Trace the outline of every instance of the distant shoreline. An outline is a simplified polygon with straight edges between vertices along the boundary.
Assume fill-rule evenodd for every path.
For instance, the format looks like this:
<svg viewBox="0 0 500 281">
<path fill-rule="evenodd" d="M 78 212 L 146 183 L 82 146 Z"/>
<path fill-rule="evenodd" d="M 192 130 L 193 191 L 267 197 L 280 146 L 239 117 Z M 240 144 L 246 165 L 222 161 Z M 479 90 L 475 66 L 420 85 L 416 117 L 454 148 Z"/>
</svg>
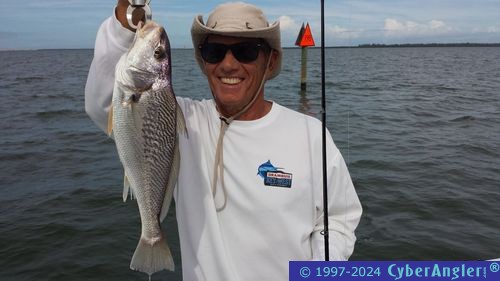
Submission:
<svg viewBox="0 0 500 281">
<path fill-rule="evenodd" d="M 359 48 L 382 48 L 405 47 L 500 47 L 500 43 L 427 43 L 425 44 L 421 43 L 417 43 L 413 44 L 409 43 L 410 44 L 366 44 L 358 45 Z"/>
<path fill-rule="evenodd" d="M 393 44 L 379 44 L 374 43 L 370 44 L 360 44 L 356 46 L 328 46 L 325 48 L 409 48 L 432 47 L 500 47 L 500 43 L 415 43 Z M 90 48 L 43 48 L 41 49 L 0 49 L 0 52 L 5 51 L 35 51 L 68 50 L 94 50 Z M 179 47 L 175 48 L 172 48 L 172 50 L 177 49 L 185 50 L 194 49 L 192 48 L 186 48 Z M 299 47 L 293 46 L 287 46 L 282 49 L 294 49 Z M 318 48 L 321 46 L 308 47 L 311 48 Z"/>
<path fill-rule="evenodd" d="M 357 46 L 341 46 L 327 47 L 330 48 L 411 48 L 432 47 L 500 47 L 500 43 L 416 43 L 394 44 L 377 44 L 373 43 L 371 44 L 361 44 Z"/>
</svg>

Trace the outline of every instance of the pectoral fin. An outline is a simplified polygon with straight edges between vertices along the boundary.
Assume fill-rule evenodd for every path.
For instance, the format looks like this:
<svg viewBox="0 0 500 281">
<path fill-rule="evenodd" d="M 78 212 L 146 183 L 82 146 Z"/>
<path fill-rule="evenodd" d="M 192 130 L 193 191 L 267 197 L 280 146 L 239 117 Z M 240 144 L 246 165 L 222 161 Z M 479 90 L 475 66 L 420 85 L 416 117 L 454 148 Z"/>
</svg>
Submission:
<svg viewBox="0 0 500 281">
<path fill-rule="evenodd" d="M 113 128 L 113 106 L 110 106 L 108 116 L 108 123 L 107 130 L 108 136 L 111 136 Z"/>
<path fill-rule="evenodd" d="M 122 196 L 123 198 L 123 200 L 125 203 L 128 196 L 129 191 L 130 193 L 130 199 L 133 200 L 134 198 L 133 191 L 130 185 L 130 183 L 126 174 L 125 172 L 124 179 L 124 187 Z"/>
</svg>

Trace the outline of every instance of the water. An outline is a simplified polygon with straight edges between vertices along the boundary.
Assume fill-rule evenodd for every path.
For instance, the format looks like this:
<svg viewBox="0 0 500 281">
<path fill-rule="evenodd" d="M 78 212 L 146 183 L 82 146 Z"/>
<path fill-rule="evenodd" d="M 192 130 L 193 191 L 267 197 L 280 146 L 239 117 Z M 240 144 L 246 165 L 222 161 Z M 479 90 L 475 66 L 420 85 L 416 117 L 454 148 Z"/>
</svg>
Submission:
<svg viewBox="0 0 500 281">
<path fill-rule="evenodd" d="M 388 49 L 327 49 L 327 124 L 347 162 L 364 209 L 363 217 L 357 231 L 358 240 L 352 260 L 481 260 L 500 256 L 500 188 L 500 48 L 392 48 Z M 113 142 L 97 129 L 84 112 L 84 88 L 92 54 L 91 50 L 0 51 L 0 227 L 0 280 L 147 280 L 147 275 L 129 270 L 129 263 L 140 233 L 140 220 L 135 202 L 121 202 L 122 171 Z M 286 49 L 281 76 L 267 84 L 266 95 L 286 106 L 319 117 L 320 107 L 320 70 L 318 49 L 309 49 L 309 80 L 307 93 L 299 91 L 300 49 Z M 173 50 L 174 88 L 177 95 L 208 99 L 207 84 L 192 56 L 192 50 Z M 153 275 L 152 280 L 181 280 L 180 252 L 174 215 L 171 211 L 164 224 L 177 266 L 176 273 L 164 272 Z"/>
</svg>

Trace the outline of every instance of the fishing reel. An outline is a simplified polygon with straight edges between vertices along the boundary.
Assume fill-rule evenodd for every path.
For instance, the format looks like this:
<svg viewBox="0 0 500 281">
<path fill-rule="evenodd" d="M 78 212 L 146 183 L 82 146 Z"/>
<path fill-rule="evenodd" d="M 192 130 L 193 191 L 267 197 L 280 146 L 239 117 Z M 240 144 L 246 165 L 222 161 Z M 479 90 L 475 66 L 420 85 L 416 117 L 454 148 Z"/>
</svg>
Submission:
<svg viewBox="0 0 500 281">
<path fill-rule="evenodd" d="M 152 19 L 152 13 L 149 4 L 151 0 L 128 0 L 129 4 L 130 4 L 128 8 L 127 9 L 126 15 L 128 23 L 132 28 L 137 29 L 137 25 L 134 24 L 132 19 L 134 11 L 137 9 L 142 9 L 144 12 L 144 21 L 146 22 Z"/>
</svg>

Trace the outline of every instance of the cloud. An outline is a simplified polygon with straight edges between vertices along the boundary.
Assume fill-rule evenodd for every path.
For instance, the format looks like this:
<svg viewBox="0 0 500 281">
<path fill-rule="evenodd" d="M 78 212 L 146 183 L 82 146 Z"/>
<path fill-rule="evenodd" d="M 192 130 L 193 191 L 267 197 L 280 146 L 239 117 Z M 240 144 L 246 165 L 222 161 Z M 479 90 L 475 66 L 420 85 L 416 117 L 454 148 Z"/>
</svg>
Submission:
<svg viewBox="0 0 500 281">
<path fill-rule="evenodd" d="M 497 27 L 491 26 L 487 28 L 487 33 L 498 33 L 499 31 L 499 29 Z"/>
<path fill-rule="evenodd" d="M 495 26 L 486 26 L 488 27 L 475 28 L 473 29 L 473 33 L 482 33 L 491 34 L 498 33 L 500 32 L 500 28 Z"/>
<path fill-rule="evenodd" d="M 420 23 L 412 21 L 401 21 L 391 18 L 387 18 L 384 23 L 384 27 L 385 35 L 389 37 L 397 37 L 420 36 L 426 36 L 439 35 L 451 32 L 453 29 L 445 24 L 443 21 L 435 20 L 431 20 L 425 23 Z"/>
<path fill-rule="evenodd" d="M 329 26 L 325 27 L 325 32 L 326 36 L 332 36 L 333 38 L 340 39 L 347 39 L 349 40 L 359 38 L 364 31 L 362 30 L 352 30 L 336 25 L 332 26 Z"/>
<path fill-rule="evenodd" d="M 284 15 L 279 17 L 280 27 L 281 31 L 286 32 L 298 32 L 299 29 L 300 31 L 301 25 L 302 24 L 297 23 L 294 19 L 288 16 Z"/>
<path fill-rule="evenodd" d="M 285 16 L 280 16 L 278 19 L 280 23 L 280 27 L 282 38 L 282 46 L 286 47 L 287 46 L 294 46 L 295 41 L 298 35 L 302 25 L 302 22 L 297 22 L 296 20 L 289 16 L 283 15 Z"/>
<path fill-rule="evenodd" d="M 431 20 L 429 23 L 429 27 L 433 30 L 444 28 L 445 28 L 445 26 L 444 22 L 435 20 Z"/>
</svg>

